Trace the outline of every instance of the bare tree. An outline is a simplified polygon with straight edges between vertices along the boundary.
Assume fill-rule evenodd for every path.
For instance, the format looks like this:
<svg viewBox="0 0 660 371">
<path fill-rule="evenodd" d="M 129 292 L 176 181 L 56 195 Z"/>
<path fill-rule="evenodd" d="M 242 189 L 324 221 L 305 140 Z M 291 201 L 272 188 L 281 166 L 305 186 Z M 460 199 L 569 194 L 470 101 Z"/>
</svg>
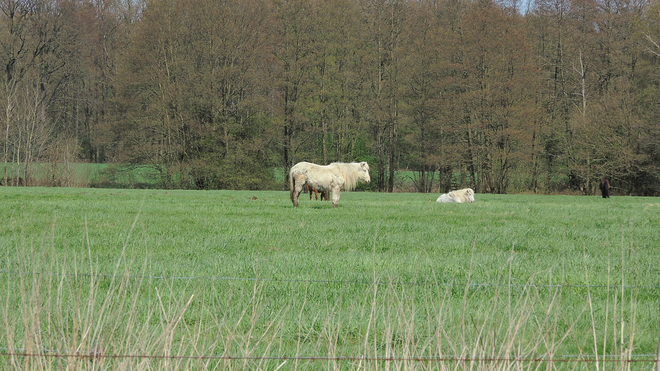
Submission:
<svg viewBox="0 0 660 371">
<path fill-rule="evenodd" d="M 19 184 L 21 172 L 27 181 L 31 163 L 38 159 L 46 142 L 49 122 L 46 112 L 63 78 L 56 73 L 64 65 L 58 54 L 59 50 L 61 24 L 55 1 L 43 0 L 29 2 L 8 0 L 0 3 L 0 10 L 4 16 L 0 19 L 0 64 L 5 68 L 3 99 L 4 105 L 4 139 L 3 152 L 5 168 L 3 184 L 8 185 L 8 164 L 11 156 L 16 165 L 16 174 L 15 184 Z"/>
<path fill-rule="evenodd" d="M 365 59 L 364 73 L 367 78 L 367 89 L 362 93 L 366 96 L 369 122 L 373 145 L 373 150 L 376 161 L 376 185 L 379 190 L 392 192 L 394 183 L 394 172 L 397 166 L 397 158 L 399 143 L 399 132 L 401 91 L 402 85 L 400 78 L 400 40 L 407 14 L 405 3 L 400 1 L 361 0 L 363 22 L 367 27 L 365 32 L 369 53 Z"/>
</svg>

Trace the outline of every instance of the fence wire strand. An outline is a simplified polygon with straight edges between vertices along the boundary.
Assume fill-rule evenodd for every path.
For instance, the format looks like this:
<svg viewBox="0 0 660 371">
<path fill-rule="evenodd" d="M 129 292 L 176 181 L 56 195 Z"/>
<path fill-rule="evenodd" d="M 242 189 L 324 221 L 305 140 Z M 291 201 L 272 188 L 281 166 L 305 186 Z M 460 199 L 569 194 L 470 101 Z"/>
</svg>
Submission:
<svg viewBox="0 0 660 371">
<path fill-rule="evenodd" d="M 616 358 L 621 355 L 611 355 L 591 356 L 577 355 L 573 356 L 567 355 L 560 358 L 532 357 L 479 357 L 445 356 L 412 357 L 396 356 L 339 356 L 335 357 L 323 356 L 227 356 L 199 355 L 192 356 L 179 355 L 118 354 L 80 353 L 73 354 L 69 353 L 56 353 L 44 352 L 40 353 L 20 352 L 0 352 L 0 356 L 27 357 L 58 358 L 109 359 L 119 359 L 194 360 L 269 360 L 284 361 L 288 360 L 303 361 L 338 361 L 401 362 L 515 362 L 538 363 L 544 362 L 551 363 L 593 363 L 597 362 L 616 363 L 628 363 L 659 362 L 653 355 L 630 355 L 626 358 Z"/>
<path fill-rule="evenodd" d="M 485 287 L 506 287 L 529 288 L 597 288 L 618 289 L 622 288 L 627 289 L 651 289 L 655 290 L 660 289 L 660 285 L 585 285 L 563 284 L 514 284 L 492 283 L 429 282 L 371 281 L 323 280 L 295 279 L 282 279 L 250 277 L 208 276 L 147 276 L 125 275 L 96 274 L 82 273 L 41 272 L 25 271 L 0 271 L 0 275 L 13 275 L 18 276 L 47 275 L 61 277 L 90 278 L 126 279 L 137 280 L 157 280 L 180 281 L 202 280 L 213 281 L 280 282 L 296 283 L 337 284 L 369 285 L 373 284 L 382 285 L 436 286 Z"/>
</svg>

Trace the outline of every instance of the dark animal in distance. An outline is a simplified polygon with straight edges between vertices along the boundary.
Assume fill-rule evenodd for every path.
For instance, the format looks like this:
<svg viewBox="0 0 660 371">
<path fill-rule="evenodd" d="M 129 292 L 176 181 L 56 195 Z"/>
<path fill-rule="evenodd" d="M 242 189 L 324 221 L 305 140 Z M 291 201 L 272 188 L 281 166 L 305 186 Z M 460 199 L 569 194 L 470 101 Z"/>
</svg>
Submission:
<svg viewBox="0 0 660 371">
<path fill-rule="evenodd" d="M 609 198 L 609 194 L 610 184 L 608 179 L 607 178 L 603 178 L 600 183 L 600 189 L 602 194 L 602 198 Z"/>
</svg>

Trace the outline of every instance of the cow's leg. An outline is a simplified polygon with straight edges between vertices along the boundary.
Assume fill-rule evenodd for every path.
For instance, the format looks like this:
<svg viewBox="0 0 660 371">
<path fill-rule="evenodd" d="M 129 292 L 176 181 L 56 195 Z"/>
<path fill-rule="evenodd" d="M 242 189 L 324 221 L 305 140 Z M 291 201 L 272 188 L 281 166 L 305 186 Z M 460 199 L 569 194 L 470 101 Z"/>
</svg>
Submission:
<svg viewBox="0 0 660 371">
<path fill-rule="evenodd" d="M 340 187 L 334 187 L 332 190 L 332 202 L 333 208 L 334 208 L 338 207 L 338 203 L 340 198 Z"/>
<path fill-rule="evenodd" d="M 303 185 L 305 184 L 306 179 L 302 176 L 294 176 L 294 188 L 292 191 L 292 199 L 293 205 L 294 207 L 298 207 L 299 203 L 299 196 L 303 189 Z"/>
<path fill-rule="evenodd" d="M 302 191 L 302 187 L 297 184 L 296 184 L 293 191 L 293 199 L 292 197 L 293 205 L 294 207 L 298 207 L 299 203 L 299 196 Z"/>
</svg>

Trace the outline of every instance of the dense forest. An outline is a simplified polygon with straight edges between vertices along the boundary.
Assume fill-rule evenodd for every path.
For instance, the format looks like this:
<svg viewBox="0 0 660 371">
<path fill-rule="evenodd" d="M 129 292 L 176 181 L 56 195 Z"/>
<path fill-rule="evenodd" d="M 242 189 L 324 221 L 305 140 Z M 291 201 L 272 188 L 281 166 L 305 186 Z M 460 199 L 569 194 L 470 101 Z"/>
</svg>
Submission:
<svg viewBox="0 0 660 371">
<path fill-rule="evenodd" d="M 526 192 L 594 194 L 602 177 L 610 178 L 615 195 L 660 195 L 660 4 L 647 0 L 534 0 L 530 2 L 486 0 L 0 0 L 0 32 L 0 136 L 2 155 L 0 182 L 5 185 L 36 185 L 35 174 L 47 164 L 95 163 L 150 167 L 157 173 L 161 187 L 197 189 L 284 189 L 280 174 L 297 162 L 369 161 L 374 191 L 395 192 L 395 171 L 408 170 L 413 191 L 433 192 L 468 186 L 479 192 L 502 193 Z M 67 171 L 55 171 L 51 185 L 67 185 Z"/>
</svg>

